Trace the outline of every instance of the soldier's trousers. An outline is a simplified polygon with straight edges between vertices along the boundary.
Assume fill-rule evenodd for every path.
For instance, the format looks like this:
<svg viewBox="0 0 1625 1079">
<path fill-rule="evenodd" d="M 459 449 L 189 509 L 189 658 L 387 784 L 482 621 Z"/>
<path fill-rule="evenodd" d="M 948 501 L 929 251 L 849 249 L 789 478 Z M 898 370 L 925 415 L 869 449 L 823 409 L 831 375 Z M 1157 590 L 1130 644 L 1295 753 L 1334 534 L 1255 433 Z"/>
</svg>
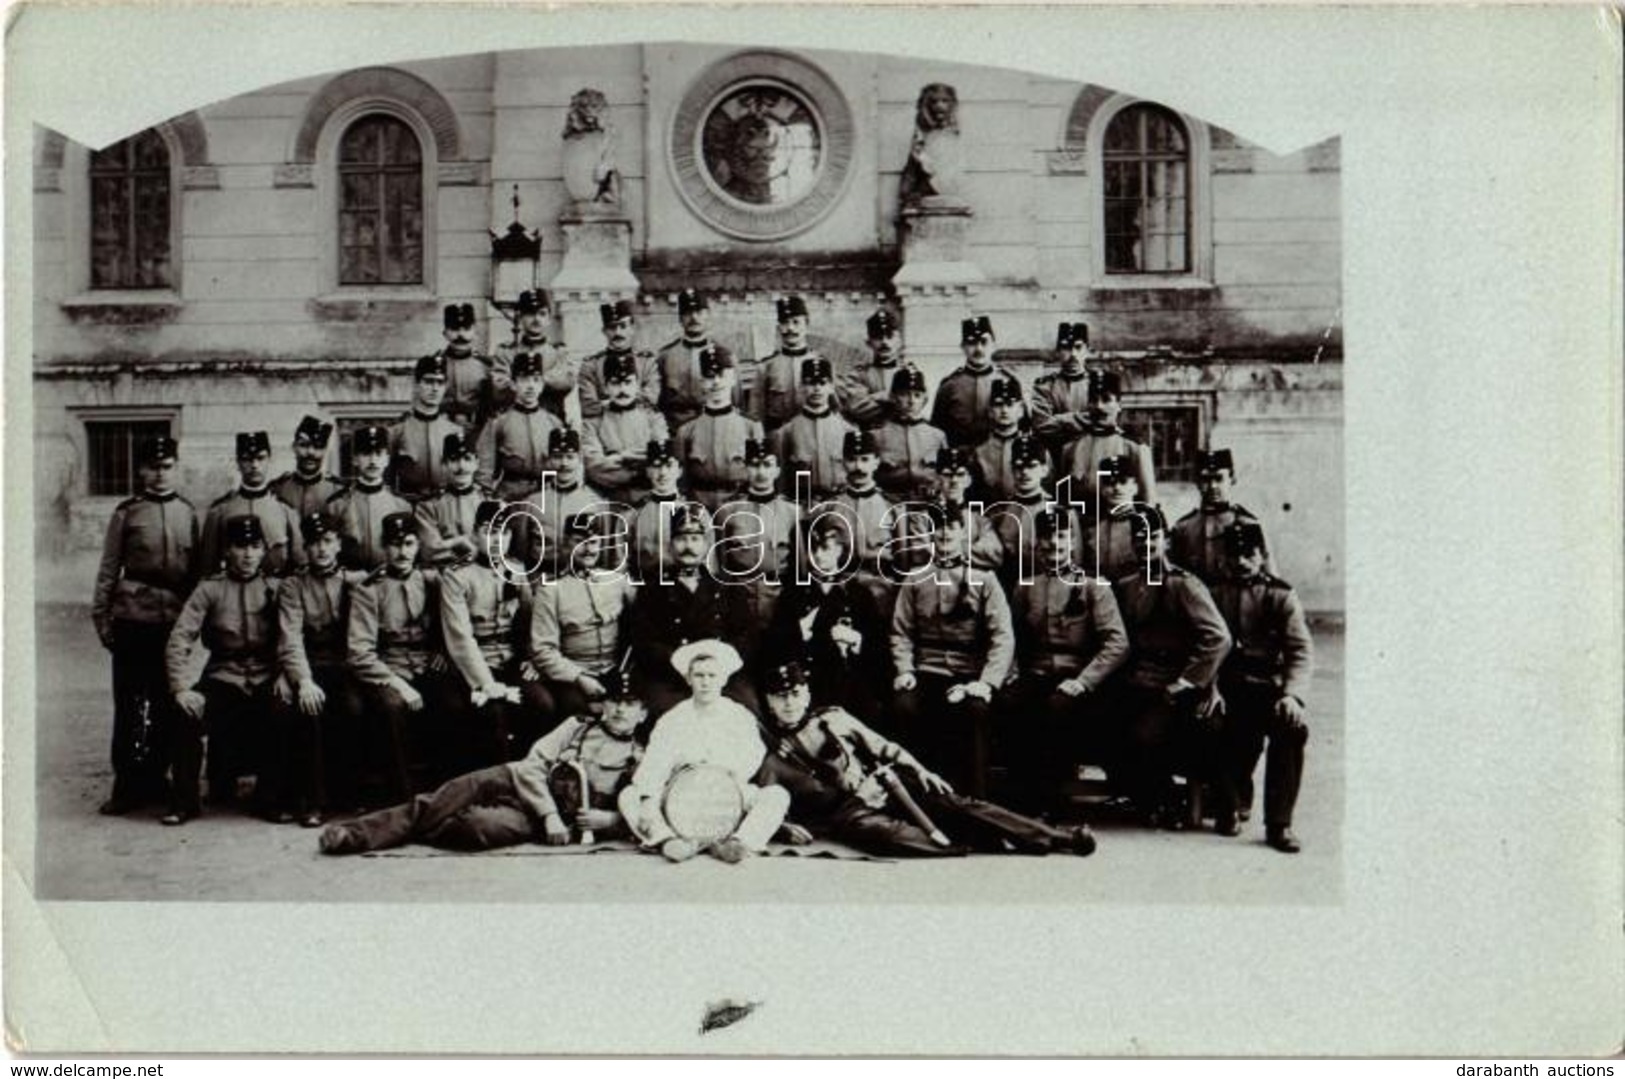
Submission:
<svg viewBox="0 0 1625 1079">
<path fill-rule="evenodd" d="M 170 810 L 195 815 L 199 805 L 199 782 L 203 764 L 205 734 L 208 739 L 208 782 L 211 800 L 224 801 L 234 796 L 236 779 L 254 773 L 267 790 L 274 789 L 278 779 L 266 767 L 275 763 L 270 752 L 272 687 L 269 682 L 250 688 L 206 678 L 197 688 L 206 701 L 202 718 L 193 718 L 176 706 L 174 713 Z"/>
<path fill-rule="evenodd" d="M 363 747 L 362 729 L 363 701 L 361 688 L 344 667 L 313 666 L 313 680 L 325 693 L 325 702 L 320 714 L 311 717 L 300 710 L 297 699 L 273 701 L 275 767 L 271 769 L 276 785 L 269 798 L 272 808 L 299 813 L 358 804 Z"/>
<path fill-rule="evenodd" d="M 1306 726 L 1293 732 L 1275 714 L 1275 706 L 1281 697 L 1280 690 L 1270 683 L 1228 682 L 1221 684 L 1221 693 L 1227 704 L 1220 737 L 1224 755 L 1223 766 L 1214 780 L 1215 813 L 1231 813 L 1240 807 L 1243 792 L 1251 802 L 1252 780 L 1260 756 L 1265 754 L 1264 820 L 1267 827 L 1290 827 L 1302 777 L 1308 731 Z"/>
<path fill-rule="evenodd" d="M 430 787 L 457 770 L 446 761 L 446 732 L 457 724 L 468 701 L 459 679 L 435 672 L 425 672 L 409 680 L 424 701 L 421 709 L 413 713 L 393 687 L 367 686 L 365 692 L 364 754 L 373 768 L 381 773 L 393 800 L 406 800 L 421 788 Z M 432 778 L 432 782 L 417 783 L 417 775 Z"/>
<path fill-rule="evenodd" d="M 111 745 L 111 762 L 114 775 L 113 800 L 132 804 L 162 798 L 165 788 L 165 773 L 169 767 L 175 707 L 165 674 L 165 648 L 171 625 L 167 623 L 144 623 L 120 620 L 113 623 L 112 680 L 114 711 Z"/>
<path fill-rule="evenodd" d="M 1115 785 L 1143 811 L 1152 812 L 1168 808 L 1174 796 L 1172 777 L 1176 772 L 1194 783 L 1213 779 L 1221 770 L 1222 748 L 1216 735 L 1199 728 L 1194 716 L 1197 693 L 1188 693 L 1171 702 L 1163 689 L 1118 682 L 1101 705 L 1104 714 L 1110 715 L 1115 734 L 1108 769 Z"/>
<path fill-rule="evenodd" d="M 860 850 L 873 854 L 900 857 L 938 857 L 963 855 L 970 852 L 1044 854 L 1070 846 L 1071 834 L 992 802 L 957 794 L 929 794 L 910 788 L 915 799 L 930 820 L 952 840 L 947 848 L 933 843 L 926 832 L 892 805 L 877 810 L 854 800 L 835 812 L 819 831 Z"/>
<path fill-rule="evenodd" d="M 1093 693 L 1070 697 L 1058 689 L 1062 676 L 1032 676 L 1024 674 L 1020 688 L 1013 694 L 1016 704 L 1004 727 L 1009 782 L 1003 797 L 1009 804 L 1028 812 L 1043 812 L 1057 807 L 1063 800 L 1065 785 L 1073 778 L 1079 761 L 1101 763 L 1109 751 Z"/>
<path fill-rule="evenodd" d="M 503 763 L 452 778 L 431 792 L 419 794 L 404 803 L 358 817 L 342 825 L 357 839 L 344 852 L 388 849 L 415 842 L 445 849 L 475 851 L 515 845 L 541 837 L 541 826 L 516 791 L 510 769 Z"/>
<path fill-rule="evenodd" d="M 945 694 L 952 685 L 972 680 L 971 676 L 956 678 L 930 673 L 918 673 L 916 688 L 895 694 L 891 709 L 898 741 L 911 750 L 926 765 L 943 776 L 956 789 L 977 797 L 986 797 L 989 791 L 992 744 L 992 705 L 970 696 L 955 704 L 948 704 Z"/>
<path fill-rule="evenodd" d="M 523 757 L 537 738 L 552 725 L 548 721 L 550 698 L 541 683 L 522 682 L 515 663 L 495 672 L 499 681 L 520 690 L 520 701 L 492 700 L 476 706 L 465 682 L 453 672 L 440 681 L 437 714 L 443 723 L 435 732 L 437 768 L 432 770 L 441 779 Z"/>
</svg>

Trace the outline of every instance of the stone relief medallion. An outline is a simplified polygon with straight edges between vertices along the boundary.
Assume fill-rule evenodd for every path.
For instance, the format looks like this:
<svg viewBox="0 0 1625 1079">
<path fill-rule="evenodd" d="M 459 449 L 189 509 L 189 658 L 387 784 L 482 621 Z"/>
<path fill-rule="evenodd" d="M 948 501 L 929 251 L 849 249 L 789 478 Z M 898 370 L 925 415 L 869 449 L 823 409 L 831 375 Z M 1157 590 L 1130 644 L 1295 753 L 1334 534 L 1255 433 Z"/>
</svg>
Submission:
<svg viewBox="0 0 1625 1079">
<path fill-rule="evenodd" d="M 788 237 L 811 227 L 834 207 L 846 184 L 853 148 L 852 114 L 842 95 L 822 72 L 797 58 L 772 53 L 749 53 L 725 59 L 703 72 L 687 90 L 674 116 L 670 145 L 670 161 L 680 194 L 691 209 L 718 231 L 737 238 L 766 241 Z"/>
</svg>

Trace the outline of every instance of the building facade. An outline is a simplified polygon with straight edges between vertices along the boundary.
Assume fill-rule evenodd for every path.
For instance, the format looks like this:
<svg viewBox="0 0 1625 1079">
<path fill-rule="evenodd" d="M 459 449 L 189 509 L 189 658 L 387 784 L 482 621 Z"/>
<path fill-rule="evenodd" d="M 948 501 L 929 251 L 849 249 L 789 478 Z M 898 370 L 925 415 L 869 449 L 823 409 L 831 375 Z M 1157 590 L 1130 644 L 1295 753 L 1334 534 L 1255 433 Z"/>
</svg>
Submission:
<svg viewBox="0 0 1625 1079">
<path fill-rule="evenodd" d="M 35 503 L 40 560 L 70 561 L 93 552 L 112 507 L 132 484 L 131 445 L 160 430 L 181 438 L 184 490 L 204 503 L 231 486 L 234 432 L 267 428 L 285 466 L 293 426 L 305 411 L 331 416 L 342 430 L 405 410 L 413 360 L 439 346 L 442 304 L 476 302 L 488 347 L 511 334 L 503 306 L 531 281 L 553 292 L 563 342 L 580 354 L 599 349 L 598 304 L 627 297 L 639 304 L 639 344 L 655 349 L 677 335 L 676 292 L 689 286 L 711 294 L 715 337 L 748 357 L 774 349 L 774 299 L 800 293 L 810 305 L 813 342 L 839 363 L 862 358 L 865 319 L 880 304 L 900 314 L 909 353 L 934 382 L 957 364 L 958 321 L 974 312 L 992 317 L 1001 357 L 1029 385 L 1044 369 L 1059 321 L 1086 321 L 1097 356 L 1126 376 L 1126 422 L 1151 439 L 1172 516 L 1196 503 L 1188 466 L 1197 448 L 1228 445 L 1238 461 L 1237 495 L 1278 537 L 1277 566 L 1315 610 L 1341 610 L 1343 582 L 1340 158 L 1336 139 L 1281 157 L 1178 110 L 1101 87 L 1008 71 L 864 54 L 663 44 L 507 51 L 359 69 L 280 85 L 201 107 L 96 153 L 45 130 L 36 137 L 34 307 Z M 541 243 L 535 260 L 493 261 L 493 241 L 515 223 Z"/>
</svg>

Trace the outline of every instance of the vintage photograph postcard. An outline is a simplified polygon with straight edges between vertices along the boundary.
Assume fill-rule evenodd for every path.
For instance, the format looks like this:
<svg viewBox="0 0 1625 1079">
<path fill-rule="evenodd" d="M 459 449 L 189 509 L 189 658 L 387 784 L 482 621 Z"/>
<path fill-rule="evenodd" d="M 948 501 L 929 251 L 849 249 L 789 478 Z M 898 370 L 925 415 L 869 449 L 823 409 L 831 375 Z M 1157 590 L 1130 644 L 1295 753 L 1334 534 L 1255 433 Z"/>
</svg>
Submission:
<svg viewBox="0 0 1625 1079">
<path fill-rule="evenodd" d="M 8 1034 L 21 1051 L 1159 1054 L 1608 1052 L 1619 1002 L 1620 30 L 1599 11 L 825 8 L 380 6 L 98 8 L 34 5 L 12 12 L 7 87 L 6 914 Z"/>
</svg>

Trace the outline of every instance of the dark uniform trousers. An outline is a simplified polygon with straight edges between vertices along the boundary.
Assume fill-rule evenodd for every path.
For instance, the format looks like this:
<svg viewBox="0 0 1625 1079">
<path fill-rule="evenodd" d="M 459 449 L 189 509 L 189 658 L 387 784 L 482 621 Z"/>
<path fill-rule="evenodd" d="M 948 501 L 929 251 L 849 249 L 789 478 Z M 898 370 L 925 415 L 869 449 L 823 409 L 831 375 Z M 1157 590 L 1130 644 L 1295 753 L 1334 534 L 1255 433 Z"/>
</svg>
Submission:
<svg viewBox="0 0 1625 1079">
<path fill-rule="evenodd" d="M 540 837 L 542 829 L 515 790 L 511 770 L 503 763 L 454 777 L 431 792 L 419 794 L 403 804 L 357 817 L 346 826 L 358 836 L 357 850 L 383 850 L 415 842 L 445 849 L 475 851 L 514 845 Z"/>
<path fill-rule="evenodd" d="M 460 681 L 453 672 L 428 670 L 406 679 L 424 700 L 421 709 L 413 713 L 393 687 L 372 685 L 365 688 L 363 739 L 371 767 L 380 771 L 391 799 L 407 798 L 458 770 L 447 758 L 460 737 L 469 701 Z"/>
<path fill-rule="evenodd" d="M 1100 721 L 1100 701 L 1096 692 L 1070 697 L 1058 688 L 1068 675 L 1036 676 L 1024 672 L 1016 688 L 1006 691 L 1015 708 L 1003 725 L 1008 776 L 1000 797 L 1015 808 L 1034 813 L 1054 810 L 1062 806 L 1064 789 L 1078 762 L 1104 762 L 1111 748 Z"/>
<path fill-rule="evenodd" d="M 919 671 L 914 689 L 896 693 L 892 702 L 892 718 L 897 740 L 912 748 L 919 758 L 956 788 L 981 798 L 987 796 L 992 755 L 992 714 L 1004 711 L 1000 693 L 995 692 L 992 704 L 968 695 L 956 705 L 948 703 L 945 696 L 950 686 L 973 680 L 975 675 L 953 677 Z"/>
<path fill-rule="evenodd" d="M 160 799 L 166 792 L 165 775 L 170 759 L 176 708 L 165 679 L 165 648 L 172 624 L 117 620 L 113 621 L 112 672 L 114 707 L 111 758 L 115 778 L 112 796 L 115 801 L 130 802 Z"/>
<path fill-rule="evenodd" d="M 1184 775 L 1193 785 L 1214 779 L 1220 771 L 1221 746 L 1217 730 L 1198 721 L 1195 713 L 1203 695 L 1199 690 L 1188 690 L 1170 699 L 1164 689 L 1119 681 L 1110 687 L 1100 708 L 1114 719 L 1115 736 L 1106 750 L 1107 768 L 1115 787 L 1146 812 L 1171 808 L 1174 794 L 1173 775 Z"/>
<path fill-rule="evenodd" d="M 1213 778 L 1215 815 L 1227 814 L 1250 805 L 1253 793 L 1252 777 L 1269 741 L 1265 765 L 1264 818 L 1267 828 L 1290 828 L 1302 778 L 1308 734 L 1307 726 L 1290 729 L 1274 712 L 1282 693 L 1273 680 L 1228 676 L 1221 678 L 1220 691 L 1227 705 L 1219 737 L 1221 764 Z"/>
<path fill-rule="evenodd" d="M 173 764 L 171 810 L 195 814 L 198 809 L 198 785 L 203 769 L 205 735 L 208 741 L 207 780 L 211 802 L 224 802 L 233 798 L 238 777 L 256 774 L 256 800 L 264 804 L 281 781 L 274 771 L 276 762 L 270 748 L 272 688 L 270 681 L 251 687 L 206 677 L 196 688 L 206 700 L 203 718 L 194 718 L 175 708 L 171 752 Z"/>
<path fill-rule="evenodd" d="M 273 774 L 279 782 L 274 797 L 277 807 L 300 813 L 332 807 L 350 807 L 359 803 L 364 744 L 361 728 L 364 716 L 363 691 L 344 666 L 311 664 L 311 677 L 326 697 L 320 714 L 308 716 L 299 708 L 297 697 L 285 701 L 279 694 L 273 701 Z"/>
</svg>

